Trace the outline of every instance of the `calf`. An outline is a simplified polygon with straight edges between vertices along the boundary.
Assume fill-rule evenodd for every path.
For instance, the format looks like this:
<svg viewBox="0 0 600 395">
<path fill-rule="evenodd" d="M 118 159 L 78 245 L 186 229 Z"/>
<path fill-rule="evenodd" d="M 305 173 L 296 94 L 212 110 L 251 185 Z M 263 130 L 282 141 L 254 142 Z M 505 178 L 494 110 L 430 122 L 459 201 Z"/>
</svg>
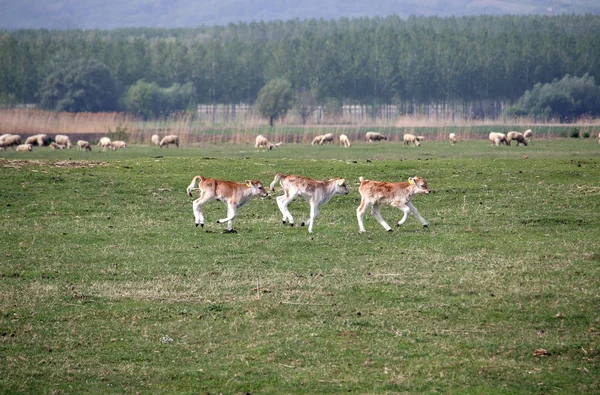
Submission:
<svg viewBox="0 0 600 395">
<path fill-rule="evenodd" d="M 294 226 L 294 220 L 288 209 L 288 205 L 296 196 L 300 196 L 309 202 L 310 208 L 310 215 L 308 232 L 312 233 L 315 218 L 319 215 L 319 206 L 326 203 L 336 194 L 349 194 L 344 178 L 336 178 L 325 181 L 320 181 L 300 176 L 290 175 L 276 174 L 274 179 L 269 188 L 274 191 L 275 184 L 279 181 L 284 191 L 284 195 L 277 197 L 277 204 L 283 216 L 282 221 L 284 225 L 288 219 L 291 226 Z M 302 221 L 301 226 L 306 224 Z"/>
<path fill-rule="evenodd" d="M 392 231 L 392 229 L 381 216 L 380 205 L 387 204 L 396 207 L 403 211 L 404 215 L 402 219 L 398 222 L 398 226 L 405 222 L 410 211 L 417 217 L 424 227 L 428 227 L 428 223 L 420 214 L 416 208 L 412 205 L 411 200 L 414 195 L 422 193 L 429 194 L 427 182 L 423 178 L 419 177 L 409 178 L 407 182 L 385 182 L 365 180 L 362 176 L 359 179 L 361 183 L 359 190 L 361 197 L 361 201 L 360 205 L 357 209 L 357 216 L 360 233 L 365 232 L 363 221 L 364 214 L 368 207 L 372 206 L 371 212 L 379 223 L 388 231 Z"/>
<path fill-rule="evenodd" d="M 257 196 L 264 197 L 268 195 L 260 181 L 256 180 L 247 180 L 245 184 L 229 181 L 207 178 L 200 175 L 194 177 L 187 189 L 187 194 L 192 197 L 192 192 L 197 186 L 200 191 L 200 197 L 193 202 L 193 210 L 195 218 L 195 225 L 204 227 L 204 218 L 202 210 L 203 205 L 212 200 L 218 200 L 224 202 L 227 206 L 227 218 L 218 220 L 217 223 L 222 223 L 227 222 L 227 233 L 237 233 L 233 228 L 232 220 L 236 217 L 238 209 L 247 203 L 252 197 Z"/>
</svg>

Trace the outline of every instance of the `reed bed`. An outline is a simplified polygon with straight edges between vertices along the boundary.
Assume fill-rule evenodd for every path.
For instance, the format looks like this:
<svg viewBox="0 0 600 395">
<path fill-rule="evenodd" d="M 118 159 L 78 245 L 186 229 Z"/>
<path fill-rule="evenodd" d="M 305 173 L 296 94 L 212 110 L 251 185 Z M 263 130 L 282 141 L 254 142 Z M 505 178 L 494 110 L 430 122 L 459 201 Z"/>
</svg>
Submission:
<svg viewBox="0 0 600 395">
<path fill-rule="evenodd" d="M 539 123 L 531 119 L 470 120 L 419 116 L 401 116 L 393 120 L 380 119 L 370 120 L 354 120 L 340 116 L 321 119 L 319 124 L 310 123 L 305 125 L 292 115 L 286 119 L 278 121 L 273 127 L 269 127 L 267 121 L 255 115 L 240 117 L 239 121 L 220 122 L 185 112 L 175 113 L 161 118 L 146 120 L 124 113 L 78 113 L 54 112 L 38 110 L 0 110 L 0 134 L 18 134 L 24 137 L 40 133 L 51 135 L 62 134 L 95 142 L 101 137 L 116 131 L 124 131 L 129 143 L 150 144 L 151 135 L 157 134 L 161 137 L 170 134 L 178 135 L 182 144 L 253 144 L 256 135 L 262 134 L 273 142 L 282 142 L 292 144 L 309 144 L 317 134 L 332 133 L 337 136 L 344 133 L 353 141 L 362 141 L 365 133 L 371 130 L 381 132 L 387 136 L 389 141 L 401 141 L 405 133 L 425 136 L 429 140 L 446 140 L 449 133 L 456 133 L 460 140 L 485 139 L 490 131 L 506 132 L 512 130 L 523 131 L 530 128 L 535 130 L 535 138 L 571 137 L 575 127 L 583 136 L 596 136 L 600 130 L 600 119 L 583 118 L 574 124 L 565 125 L 558 122 Z"/>
</svg>

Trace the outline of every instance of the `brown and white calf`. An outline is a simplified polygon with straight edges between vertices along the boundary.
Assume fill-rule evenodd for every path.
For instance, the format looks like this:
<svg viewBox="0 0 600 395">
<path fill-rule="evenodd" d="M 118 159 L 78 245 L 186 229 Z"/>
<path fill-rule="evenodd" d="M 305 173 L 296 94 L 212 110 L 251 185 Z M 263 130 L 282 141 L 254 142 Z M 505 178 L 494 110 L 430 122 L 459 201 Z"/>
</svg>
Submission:
<svg viewBox="0 0 600 395">
<path fill-rule="evenodd" d="M 210 201 L 217 200 L 224 202 L 227 207 L 227 217 L 223 219 L 218 220 L 217 223 L 222 223 L 227 222 L 227 233 L 235 233 L 232 223 L 237 214 L 237 210 L 248 202 L 252 197 L 257 196 L 266 197 L 268 194 L 260 181 L 256 180 L 248 180 L 244 183 L 208 178 L 198 175 L 193 178 L 191 183 L 187 188 L 187 194 L 192 197 L 192 191 L 197 187 L 200 191 L 200 197 L 193 202 L 193 209 L 195 220 L 195 225 L 204 227 L 204 216 L 201 208 Z"/>
<path fill-rule="evenodd" d="M 324 181 L 320 181 L 305 177 L 293 175 L 276 174 L 274 179 L 269 188 L 274 191 L 275 184 L 279 182 L 284 191 L 284 195 L 277 197 L 277 204 L 283 216 L 282 223 L 289 221 L 290 225 L 294 227 L 294 220 L 288 208 L 288 205 L 297 195 L 307 200 L 310 206 L 310 218 L 308 221 L 308 232 L 312 233 L 315 219 L 319 213 L 319 206 L 325 204 L 336 194 L 349 194 L 344 178 L 336 178 Z M 302 221 L 301 226 L 306 224 Z"/>
<path fill-rule="evenodd" d="M 360 232 L 365 232 L 363 221 L 363 216 L 368 207 L 372 206 L 371 213 L 382 226 L 388 231 L 392 231 L 392 229 L 381 216 L 381 205 L 390 205 L 398 208 L 403 211 L 404 215 L 402 219 L 398 222 L 398 226 L 403 224 L 406 220 L 409 213 L 411 212 L 417 217 L 424 227 L 428 227 L 428 223 L 410 201 L 415 194 L 429 194 L 428 184 L 422 177 L 410 177 L 407 182 L 385 182 L 366 180 L 361 176 L 359 179 L 361 183 L 359 190 L 361 197 L 361 201 L 360 205 L 357 209 L 357 217 Z"/>
</svg>

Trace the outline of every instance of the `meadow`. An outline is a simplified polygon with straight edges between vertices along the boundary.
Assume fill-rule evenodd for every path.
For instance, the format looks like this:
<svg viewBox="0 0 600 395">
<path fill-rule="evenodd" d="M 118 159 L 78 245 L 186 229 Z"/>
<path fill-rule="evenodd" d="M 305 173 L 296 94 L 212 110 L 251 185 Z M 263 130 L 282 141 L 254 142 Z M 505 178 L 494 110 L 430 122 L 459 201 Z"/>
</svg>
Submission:
<svg viewBox="0 0 600 395">
<path fill-rule="evenodd" d="M 290 393 L 459 393 L 463 394 L 600 393 L 600 146 L 595 139 L 538 139 L 526 147 L 491 147 L 486 140 L 463 141 L 453 147 L 445 141 L 427 141 L 418 149 L 397 143 L 355 144 L 350 148 L 289 143 L 271 151 L 257 150 L 250 144 L 203 144 L 166 150 L 139 144 L 113 152 L 37 149 L 30 153 L 0 152 L 0 393 Z M 251 200 L 234 222 L 237 234 L 223 234 L 227 225 L 214 223 L 226 213 L 221 201 L 205 206 L 206 228 L 194 228 L 191 201 L 184 191 L 194 175 L 241 181 L 252 178 L 269 184 L 277 172 L 299 174 L 319 179 L 345 176 L 351 192 L 322 206 L 312 235 L 303 227 L 283 226 L 274 198 L 282 193 L 280 186 L 267 198 Z M 431 227 L 423 228 L 414 216 L 388 234 L 368 212 L 365 218 L 366 233 L 359 235 L 355 209 L 359 206 L 358 177 L 396 182 L 417 175 L 426 178 L 433 193 L 412 200 Z M 308 204 L 300 200 L 289 205 L 298 222 L 308 217 Z M 392 225 L 401 218 L 401 211 L 385 206 L 382 215 Z"/>
</svg>

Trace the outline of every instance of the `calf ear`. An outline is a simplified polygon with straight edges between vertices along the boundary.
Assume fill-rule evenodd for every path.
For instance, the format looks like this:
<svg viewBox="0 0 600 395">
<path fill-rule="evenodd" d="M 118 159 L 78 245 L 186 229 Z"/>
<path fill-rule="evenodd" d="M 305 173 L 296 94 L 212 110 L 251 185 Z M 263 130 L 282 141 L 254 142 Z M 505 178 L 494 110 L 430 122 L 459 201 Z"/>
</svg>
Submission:
<svg viewBox="0 0 600 395">
<path fill-rule="evenodd" d="M 248 188 L 252 188 L 252 182 L 251 180 L 247 180 L 246 179 L 245 184 Z"/>
<path fill-rule="evenodd" d="M 345 179 L 339 179 L 338 181 L 338 185 L 341 186 L 345 183 Z"/>
</svg>

